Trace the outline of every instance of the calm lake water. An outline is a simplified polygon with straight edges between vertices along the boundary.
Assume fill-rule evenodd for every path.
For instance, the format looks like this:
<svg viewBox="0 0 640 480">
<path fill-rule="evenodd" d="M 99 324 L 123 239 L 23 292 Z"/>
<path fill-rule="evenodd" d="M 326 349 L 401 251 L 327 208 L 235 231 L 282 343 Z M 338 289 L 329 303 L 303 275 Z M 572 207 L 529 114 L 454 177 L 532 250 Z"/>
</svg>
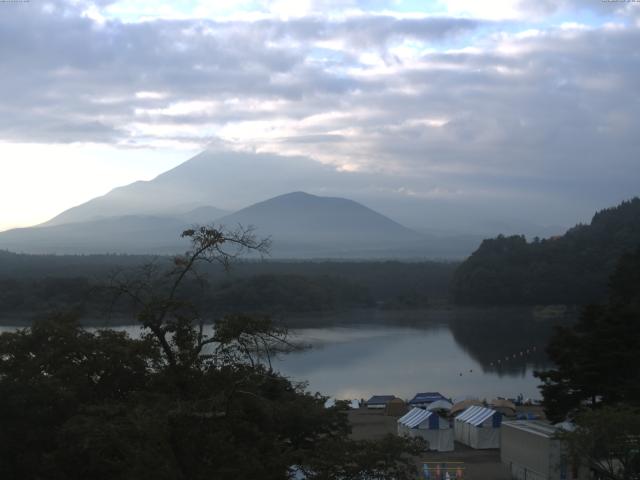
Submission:
<svg viewBox="0 0 640 480">
<path fill-rule="evenodd" d="M 390 311 L 370 310 L 333 314 L 286 317 L 293 338 L 311 345 L 312 348 L 281 357 L 274 364 L 277 370 L 295 381 L 307 381 L 309 390 L 340 398 L 366 398 L 374 394 L 392 394 L 406 399 L 421 391 L 438 391 L 449 397 L 471 395 L 489 399 L 497 396 L 512 397 L 523 394 L 525 398 L 539 398 L 538 381 L 533 375 L 534 371 L 550 366 L 543 351 L 554 325 L 571 320 L 545 318 L 526 309 L 455 309 Z M 137 326 L 116 327 L 137 336 L 141 329 Z M 13 328 L 0 327 L 0 331 Z"/>
</svg>

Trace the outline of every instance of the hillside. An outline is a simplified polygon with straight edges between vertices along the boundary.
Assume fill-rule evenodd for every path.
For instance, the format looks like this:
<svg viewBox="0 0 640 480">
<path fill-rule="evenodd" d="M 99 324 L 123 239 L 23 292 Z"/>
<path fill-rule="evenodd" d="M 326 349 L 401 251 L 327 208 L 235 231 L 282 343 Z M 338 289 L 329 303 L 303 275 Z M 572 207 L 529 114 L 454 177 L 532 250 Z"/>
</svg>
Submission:
<svg viewBox="0 0 640 480">
<path fill-rule="evenodd" d="M 578 225 L 566 232 L 563 236 L 529 242 L 522 236 L 499 236 L 493 239 L 484 240 L 480 246 L 456 271 L 453 283 L 453 295 L 456 302 L 462 304 L 582 304 L 600 301 L 606 296 L 608 277 L 613 271 L 618 260 L 624 253 L 634 250 L 640 245 L 640 198 L 635 198 L 619 205 L 596 213 L 589 225 Z"/>
<path fill-rule="evenodd" d="M 0 248 L 22 253 L 49 254 L 89 254 L 112 253 L 147 254 L 160 254 L 175 253 L 187 248 L 189 243 L 180 239 L 180 233 L 191 223 L 177 218 L 135 215 L 129 215 L 58 225 L 15 229 L 0 233 Z"/>
<path fill-rule="evenodd" d="M 227 210 L 223 214 L 291 190 L 290 184 L 305 189 L 319 188 L 328 181 L 333 169 L 308 160 L 257 154 L 246 154 L 235 152 L 218 153 L 210 151 L 203 152 L 149 181 L 139 181 L 114 189 L 108 193 L 65 211 L 48 221 L 45 225 L 54 225 L 95 220 L 99 218 L 132 215 L 163 216 L 177 216 L 202 206 L 211 205 Z"/>
<path fill-rule="evenodd" d="M 369 252 L 395 252 L 424 241 L 423 236 L 372 210 L 354 201 L 342 198 L 322 197 L 300 192 L 293 192 L 255 204 L 228 216 L 221 218 L 219 222 L 230 227 L 238 224 L 255 226 L 260 235 L 272 236 L 274 255 L 281 256 L 287 252 L 308 252 L 313 255 L 343 255 L 362 256 Z"/>
<path fill-rule="evenodd" d="M 0 248 L 23 253 L 50 254 L 172 254 L 184 251 L 189 245 L 180 238 L 181 231 L 193 225 L 217 223 L 231 229 L 239 225 L 255 227 L 256 236 L 272 238 L 271 257 L 276 258 L 460 258 L 476 244 L 471 237 L 439 237 L 420 234 L 361 204 L 345 198 L 322 197 L 300 192 L 293 192 L 251 205 L 232 214 L 211 206 L 202 206 L 172 215 L 131 215 L 96 217 L 87 221 L 78 220 L 62 224 L 50 223 L 36 227 L 16 229 L 0 233 Z"/>
</svg>

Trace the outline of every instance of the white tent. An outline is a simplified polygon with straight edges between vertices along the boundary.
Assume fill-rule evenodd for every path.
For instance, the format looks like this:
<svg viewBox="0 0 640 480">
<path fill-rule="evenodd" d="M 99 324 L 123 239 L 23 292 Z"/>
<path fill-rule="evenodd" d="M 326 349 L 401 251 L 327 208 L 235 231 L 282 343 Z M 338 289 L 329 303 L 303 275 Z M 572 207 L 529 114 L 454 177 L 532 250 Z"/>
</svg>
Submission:
<svg viewBox="0 0 640 480">
<path fill-rule="evenodd" d="M 427 410 L 433 411 L 442 410 L 450 411 L 453 405 L 452 403 L 446 400 L 438 400 L 434 402 L 433 402 L 427 406 Z"/>
<path fill-rule="evenodd" d="M 420 437 L 427 441 L 429 450 L 436 450 L 441 452 L 454 450 L 454 436 L 448 420 L 442 418 L 434 412 L 425 410 L 418 408 L 414 408 L 397 421 L 398 435 L 413 437 Z"/>
<path fill-rule="evenodd" d="M 455 440 L 476 449 L 491 449 L 500 447 L 500 427 L 502 419 L 502 414 L 494 410 L 479 406 L 471 406 L 456 418 L 454 427 L 455 435 Z"/>
</svg>

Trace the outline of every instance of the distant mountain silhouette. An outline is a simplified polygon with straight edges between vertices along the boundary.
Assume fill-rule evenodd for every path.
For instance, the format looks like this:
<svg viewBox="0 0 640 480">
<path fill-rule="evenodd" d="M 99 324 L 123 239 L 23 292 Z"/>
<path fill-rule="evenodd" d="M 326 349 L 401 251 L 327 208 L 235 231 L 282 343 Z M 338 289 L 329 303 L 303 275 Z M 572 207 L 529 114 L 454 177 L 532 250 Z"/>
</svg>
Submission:
<svg viewBox="0 0 640 480">
<path fill-rule="evenodd" d="M 181 233 L 187 225 L 185 221 L 174 218 L 136 215 L 112 217 L 95 220 L 57 225 L 15 229 L 0 233 L 0 247 L 17 252 L 42 254 L 51 253 L 58 254 L 121 253 L 141 254 L 145 253 L 164 254 L 183 250 L 189 245 L 179 237 Z"/>
<path fill-rule="evenodd" d="M 114 189 L 108 193 L 65 211 L 44 224 L 55 225 L 128 215 L 179 216 L 188 211 L 204 206 L 212 205 L 224 208 L 226 213 L 256 202 L 291 190 L 290 185 L 299 185 L 299 188 L 318 187 L 329 182 L 335 175 L 334 169 L 309 160 L 260 154 L 247 154 L 235 152 L 220 153 L 205 151 L 187 161 L 149 181 L 139 181 Z"/>
<path fill-rule="evenodd" d="M 299 157 L 286 157 L 262 154 L 206 151 L 149 181 L 141 181 L 117 188 L 106 194 L 69 209 L 37 227 L 18 229 L 0 233 L 0 248 L 29 253 L 171 253 L 184 250 L 185 243 L 179 239 L 180 232 L 189 226 L 219 221 L 231 227 L 237 224 L 256 226 L 258 236 L 273 236 L 272 257 L 283 258 L 460 258 L 470 254 L 479 239 L 472 236 L 424 234 L 416 232 L 357 202 L 343 198 L 321 197 L 298 192 L 283 195 L 292 185 L 318 192 L 330 185 L 337 190 L 350 191 L 350 175 L 337 175 L 335 168 Z"/>
<path fill-rule="evenodd" d="M 298 257 L 358 257 L 405 256 L 414 254 L 417 248 L 425 255 L 425 237 L 374 211 L 357 202 L 342 198 L 316 196 L 301 192 L 292 192 L 255 204 L 218 220 L 228 228 L 235 225 L 254 226 L 258 235 L 273 237 L 272 255 L 279 257 L 293 256 Z"/>
<path fill-rule="evenodd" d="M 423 239 L 421 235 L 378 213 L 357 202 L 343 198 L 325 197 L 317 196 L 302 192 L 294 192 L 276 197 L 250 206 L 230 215 L 221 218 L 219 222 L 226 225 L 240 224 L 245 225 L 254 225 L 260 233 L 272 235 L 280 239 L 294 242 L 317 243 L 325 243 L 329 242 L 348 243 L 354 242 L 370 245 L 392 242 L 397 243 L 415 241 Z"/>
<path fill-rule="evenodd" d="M 211 206 L 201 206 L 181 214 L 175 215 L 175 217 L 185 221 L 189 224 L 210 224 L 222 217 L 229 214 L 231 212 Z"/>
<path fill-rule="evenodd" d="M 253 205 L 218 219 L 217 223 L 233 229 L 238 225 L 256 227 L 256 235 L 262 237 L 271 236 L 273 241 L 273 257 L 366 257 L 418 255 L 425 253 L 425 237 L 358 203 L 344 198 L 320 197 L 301 192 L 282 195 Z M 166 216 L 132 215 L 100 218 L 94 220 L 11 230 L 0 234 L 0 248 L 29 253 L 172 253 L 183 250 L 188 245 L 178 237 L 186 227 L 195 224 L 212 223 L 222 211 L 213 207 L 201 207 L 173 217 Z"/>
</svg>

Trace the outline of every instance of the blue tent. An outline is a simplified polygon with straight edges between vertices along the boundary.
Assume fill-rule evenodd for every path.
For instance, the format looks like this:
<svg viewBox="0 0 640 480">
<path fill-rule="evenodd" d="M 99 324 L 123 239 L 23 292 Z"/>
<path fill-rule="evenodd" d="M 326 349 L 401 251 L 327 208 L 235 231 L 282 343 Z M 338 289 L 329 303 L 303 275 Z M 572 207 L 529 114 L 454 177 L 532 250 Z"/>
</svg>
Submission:
<svg viewBox="0 0 640 480">
<path fill-rule="evenodd" d="M 409 402 L 409 405 L 416 407 L 426 407 L 430 404 L 436 401 L 441 400 L 447 400 L 444 396 L 438 392 L 425 392 L 421 393 L 417 393 Z"/>
<path fill-rule="evenodd" d="M 396 398 L 394 395 L 374 395 L 366 402 L 367 408 L 372 408 L 381 409 L 386 407 L 387 403 Z"/>
</svg>

